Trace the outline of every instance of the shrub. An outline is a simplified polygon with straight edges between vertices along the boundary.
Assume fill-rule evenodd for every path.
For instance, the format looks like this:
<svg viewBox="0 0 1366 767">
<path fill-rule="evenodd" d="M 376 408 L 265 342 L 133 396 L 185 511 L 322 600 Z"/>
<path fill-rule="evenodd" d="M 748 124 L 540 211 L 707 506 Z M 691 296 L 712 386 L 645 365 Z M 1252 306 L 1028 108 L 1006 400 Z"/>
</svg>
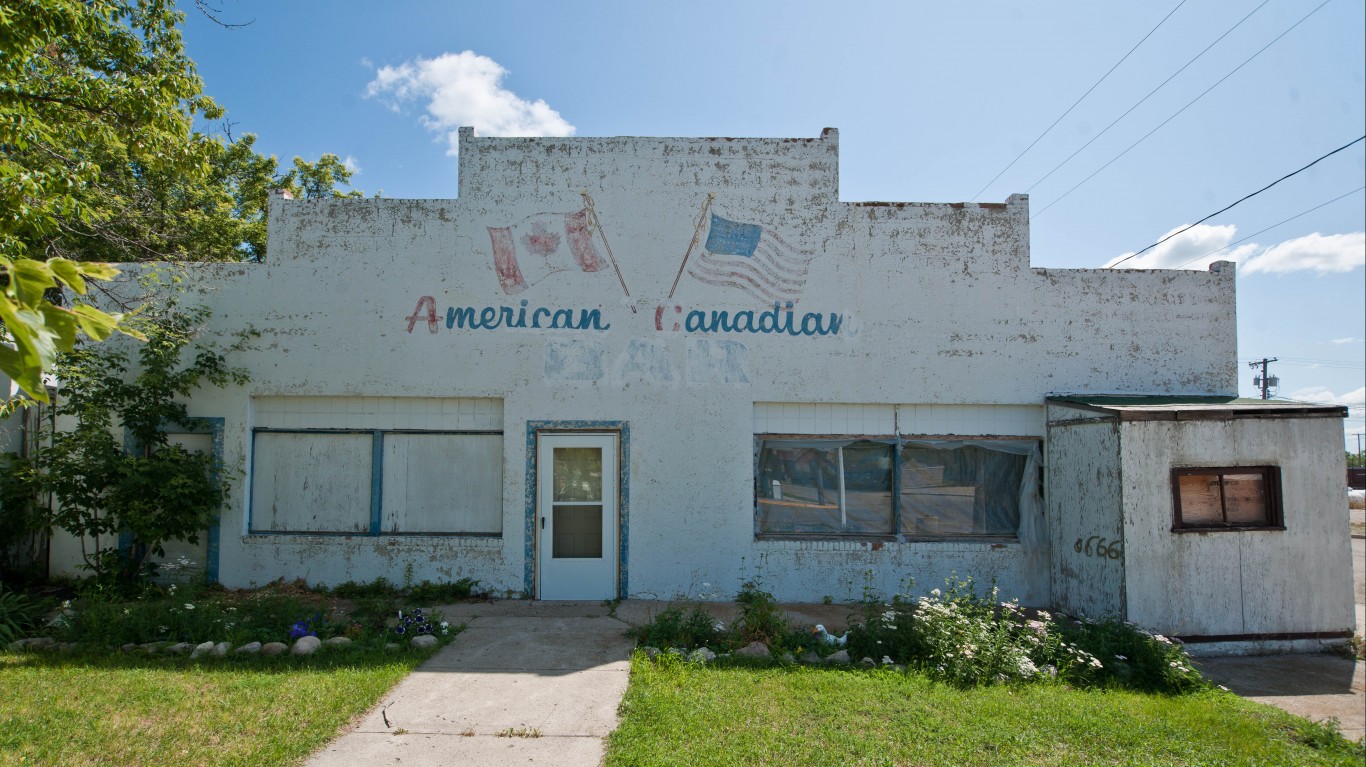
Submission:
<svg viewBox="0 0 1366 767">
<path fill-rule="evenodd" d="M 44 611 L 43 605 L 20 593 L 5 590 L 0 583 L 0 647 L 18 639 L 30 636 L 40 627 Z"/>
<path fill-rule="evenodd" d="M 691 649 L 715 643 L 723 627 L 699 604 L 686 608 L 672 604 L 647 624 L 629 630 L 628 635 L 642 645 L 660 648 L 672 648 Z"/>
<path fill-rule="evenodd" d="M 772 645 L 786 638 L 791 632 L 787 625 L 784 614 L 771 593 L 761 590 L 759 582 L 749 581 L 744 583 L 736 598 L 740 613 L 732 628 L 731 634 L 736 644 L 745 645 L 757 640 Z"/>
</svg>

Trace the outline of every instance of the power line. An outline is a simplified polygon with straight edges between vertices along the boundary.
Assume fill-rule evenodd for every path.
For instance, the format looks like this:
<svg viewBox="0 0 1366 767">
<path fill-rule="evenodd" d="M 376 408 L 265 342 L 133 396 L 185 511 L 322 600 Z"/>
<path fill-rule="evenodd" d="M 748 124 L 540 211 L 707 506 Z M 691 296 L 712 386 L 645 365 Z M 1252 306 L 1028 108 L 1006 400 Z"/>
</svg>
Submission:
<svg viewBox="0 0 1366 767">
<path fill-rule="evenodd" d="M 1201 223 L 1230 209 L 1311 167 L 1321 161 L 1366 139 L 1366 134 L 1361 137 L 1323 155 L 1304 166 L 1249 194 L 1216 212 L 1210 214 L 1192 224 L 1186 226 L 1166 236 L 1152 244 L 1111 264 L 1110 269 L 1149 250 L 1175 237 Z"/>
<path fill-rule="evenodd" d="M 1263 0 L 1262 4 L 1255 8 L 1165 80 L 1108 125 L 1046 174 L 1025 190 L 1027 194 L 1066 164 L 1078 154 L 1088 147 L 1162 88 L 1231 33 L 1271 0 Z"/>
<path fill-rule="evenodd" d="M 1058 118 L 1026 148 L 972 197 L 970 201 L 974 201 L 1054 128 L 1063 119 L 1072 111 L 1114 71 L 1144 42 L 1164 24 L 1187 0 L 1182 0 L 1176 6 L 1097 81 Z"/>
<path fill-rule="evenodd" d="M 1325 0 L 1322 3 L 1247 59 L 1184 106 L 1116 156 L 1039 211 L 1031 215 L 1032 220 L 1048 210 L 1125 155 L 1178 116 L 1253 60 L 1318 11 L 1331 0 Z"/>
<path fill-rule="evenodd" d="M 1328 205 L 1363 190 L 1366 186 L 1362 186 L 1287 218 L 1230 243 L 1224 246 L 1182 264 L 1175 268 L 1182 268 L 1255 237 L 1259 235 Z"/>
</svg>

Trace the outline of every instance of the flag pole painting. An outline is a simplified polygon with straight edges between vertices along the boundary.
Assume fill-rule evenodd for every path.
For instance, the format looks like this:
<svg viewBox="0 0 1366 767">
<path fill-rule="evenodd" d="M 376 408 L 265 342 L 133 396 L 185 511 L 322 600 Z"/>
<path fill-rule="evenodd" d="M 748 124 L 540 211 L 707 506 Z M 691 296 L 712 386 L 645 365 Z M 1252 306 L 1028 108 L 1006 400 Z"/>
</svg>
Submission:
<svg viewBox="0 0 1366 767">
<path fill-rule="evenodd" d="M 583 191 L 584 207 L 571 213 L 543 213 L 532 215 L 513 225 L 502 227 L 486 227 L 492 244 L 494 266 L 503 292 L 509 295 L 520 293 L 555 273 L 569 271 L 592 273 L 603 271 L 607 263 L 599 252 L 594 234 L 600 239 L 625 294 L 629 299 L 630 293 L 605 237 L 591 197 Z"/>
<path fill-rule="evenodd" d="M 807 278 L 811 254 L 801 252 L 772 229 L 756 224 L 728 219 L 716 213 L 711 206 L 713 195 L 709 195 L 703 206 L 698 228 L 680 266 L 680 275 L 685 268 L 690 276 L 704 284 L 740 290 L 764 305 L 785 302 L 796 302 L 802 297 Z M 707 235 L 699 257 L 689 265 L 689 258 L 698 240 L 703 225 L 707 226 Z M 668 297 L 672 298 L 678 282 L 677 277 Z"/>
</svg>

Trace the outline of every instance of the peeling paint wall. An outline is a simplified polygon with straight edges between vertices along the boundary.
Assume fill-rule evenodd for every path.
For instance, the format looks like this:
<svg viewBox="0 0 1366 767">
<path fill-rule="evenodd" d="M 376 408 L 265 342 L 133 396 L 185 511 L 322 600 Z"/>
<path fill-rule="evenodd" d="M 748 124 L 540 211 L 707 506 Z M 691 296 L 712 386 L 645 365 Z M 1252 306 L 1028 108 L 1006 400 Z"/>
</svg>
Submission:
<svg viewBox="0 0 1366 767">
<path fill-rule="evenodd" d="M 223 334 L 252 325 L 262 335 L 232 361 L 253 371 L 249 385 L 196 397 L 191 413 L 225 418 L 224 458 L 242 477 L 223 516 L 221 578 L 229 586 L 293 576 L 319 582 L 401 576 L 410 562 L 416 579 L 474 577 L 495 591 L 523 589 L 527 540 L 524 430 L 528 421 L 625 421 L 631 424 L 629 554 L 630 596 L 667 598 L 709 585 L 727 596 L 755 576 L 782 599 L 856 598 L 866 583 L 886 594 L 909 576 L 925 591 L 953 573 L 997 579 L 1006 594 L 1039 604 L 1050 600 L 1048 561 L 1017 543 L 961 542 L 755 541 L 753 514 L 753 403 L 837 403 L 916 407 L 1039 406 L 1049 392 L 1230 393 L 1236 389 L 1233 273 L 1033 269 L 1029 262 L 1028 199 L 1016 194 L 1003 203 L 859 203 L 838 199 L 838 133 L 829 129 L 816 139 L 484 138 L 461 132 L 458 200 L 272 200 L 268 263 L 197 267 L 191 283 Z M 502 538 L 247 535 L 253 397 L 496 398 L 502 406 Z M 732 252 L 746 247 L 779 263 L 756 280 Z M 929 420 L 940 434 L 981 435 L 979 424 Z"/>
<path fill-rule="evenodd" d="M 1171 634 L 1215 636 L 1348 631 L 1354 626 L 1351 552 L 1342 489 L 1345 466 L 1341 448 L 1342 422 L 1339 418 L 1309 418 L 1178 422 L 1162 421 L 1124 423 L 1121 436 L 1128 618 Z M 1257 530 L 1172 533 L 1173 505 L 1170 471 L 1173 466 L 1239 466 L 1271 465 L 1280 467 L 1285 531 Z"/>
<path fill-rule="evenodd" d="M 1094 617 L 1122 617 L 1124 613 L 1124 547 L 1121 486 L 1120 427 L 1114 418 L 1096 418 L 1096 414 L 1050 404 L 1047 409 L 1049 422 L 1046 447 L 1048 469 L 1045 494 L 1048 501 L 1051 540 L 1052 602 L 1062 610 Z"/>
</svg>

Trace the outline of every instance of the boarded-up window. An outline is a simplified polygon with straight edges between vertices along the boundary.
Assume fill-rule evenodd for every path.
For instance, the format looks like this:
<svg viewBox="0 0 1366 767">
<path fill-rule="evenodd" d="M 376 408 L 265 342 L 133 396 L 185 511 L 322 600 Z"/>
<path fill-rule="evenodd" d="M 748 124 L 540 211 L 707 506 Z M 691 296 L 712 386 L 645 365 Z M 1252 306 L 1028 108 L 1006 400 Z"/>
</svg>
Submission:
<svg viewBox="0 0 1366 767">
<path fill-rule="evenodd" d="M 1279 528 L 1282 524 L 1279 468 L 1270 466 L 1178 468 L 1172 470 L 1174 505 L 1174 529 Z"/>
<path fill-rule="evenodd" d="M 460 533 L 489 534 L 502 532 L 502 439 L 501 435 L 390 433 L 383 436 L 382 531 L 396 533 Z"/>
<path fill-rule="evenodd" d="M 251 518 L 254 531 L 366 533 L 370 530 L 371 500 L 372 434 L 366 433 L 293 432 L 259 432 L 254 435 Z"/>
</svg>

